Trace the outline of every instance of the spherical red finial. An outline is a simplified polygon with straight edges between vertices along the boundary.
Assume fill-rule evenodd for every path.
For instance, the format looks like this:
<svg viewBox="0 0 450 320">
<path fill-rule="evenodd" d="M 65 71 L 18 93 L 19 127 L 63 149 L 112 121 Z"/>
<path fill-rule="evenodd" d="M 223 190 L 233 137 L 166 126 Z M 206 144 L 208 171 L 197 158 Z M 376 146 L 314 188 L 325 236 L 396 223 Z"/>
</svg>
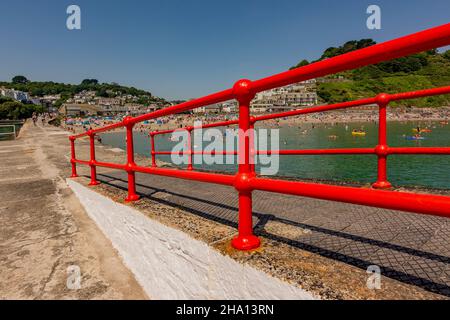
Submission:
<svg viewBox="0 0 450 320">
<path fill-rule="evenodd" d="M 132 117 L 130 116 L 126 116 L 123 120 L 123 124 L 128 127 L 128 126 L 132 124 L 131 119 L 132 121 Z"/>
<path fill-rule="evenodd" d="M 93 136 L 94 134 L 93 130 L 88 130 L 87 133 L 88 136 Z"/>
<path fill-rule="evenodd" d="M 250 192 L 252 189 L 251 184 L 250 186 L 251 180 L 254 176 L 253 174 L 249 173 L 238 173 L 235 178 L 234 185 L 235 189 L 239 191 L 240 192 Z"/>
<path fill-rule="evenodd" d="M 390 101 L 390 95 L 385 93 L 381 93 L 376 96 L 376 100 L 379 105 L 387 105 Z"/>
<path fill-rule="evenodd" d="M 125 166 L 126 169 L 125 169 L 128 173 L 132 173 L 133 172 L 136 165 L 137 164 L 131 163 L 127 163 Z"/>
<path fill-rule="evenodd" d="M 237 97 L 247 97 L 252 95 L 251 88 L 251 80 L 245 79 L 241 79 L 236 82 L 233 87 L 233 94 Z"/>
<path fill-rule="evenodd" d="M 377 145 L 375 149 L 375 153 L 379 156 L 381 156 L 386 157 L 388 154 L 388 146 L 386 145 Z"/>
<path fill-rule="evenodd" d="M 73 136 L 69 136 L 69 140 L 71 141 L 75 141 L 75 137 Z"/>
</svg>

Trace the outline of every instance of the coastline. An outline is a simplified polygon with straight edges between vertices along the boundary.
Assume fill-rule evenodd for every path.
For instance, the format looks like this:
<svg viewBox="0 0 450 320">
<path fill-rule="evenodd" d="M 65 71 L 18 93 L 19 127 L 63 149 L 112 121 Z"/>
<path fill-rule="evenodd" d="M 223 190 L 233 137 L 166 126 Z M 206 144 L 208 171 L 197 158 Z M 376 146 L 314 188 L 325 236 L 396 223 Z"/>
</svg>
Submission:
<svg viewBox="0 0 450 320">
<path fill-rule="evenodd" d="M 282 126 L 293 126 L 305 124 L 318 125 L 323 124 L 368 123 L 378 122 L 378 109 L 374 108 L 370 110 L 344 110 L 302 115 L 259 122 L 257 126 L 270 128 Z M 396 108 L 387 111 L 387 122 L 411 122 L 415 123 L 432 122 L 450 122 L 450 107 L 442 107 L 438 108 L 411 108 L 411 110 Z M 146 124 L 142 123 L 136 124 L 135 130 L 140 132 L 169 130 L 193 125 L 195 121 L 201 121 L 207 124 L 227 120 L 236 119 L 228 115 L 182 115 L 172 116 L 167 118 L 167 122 L 159 124 L 152 122 Z M 69 125 L 61 124 L 62 128 L 76 134 L 85 132 L 87 128 L 80 125 Z M 106 125 L 119 122 L 117 121 L 98 121 L 98 124 L 91 124 L 92 129 L 100 128 Z M 107 132 L 125 132 L 125 128 L 117 128 Z"/>
</svg>

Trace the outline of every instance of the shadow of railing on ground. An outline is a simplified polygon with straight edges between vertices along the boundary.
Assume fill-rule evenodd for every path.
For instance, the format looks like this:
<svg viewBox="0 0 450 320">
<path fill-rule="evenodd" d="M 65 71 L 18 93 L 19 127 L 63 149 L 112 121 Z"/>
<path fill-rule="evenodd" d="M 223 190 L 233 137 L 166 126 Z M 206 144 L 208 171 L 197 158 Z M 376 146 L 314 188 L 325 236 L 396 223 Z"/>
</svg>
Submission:
<svg viewBox="0 0 450 320">
<path fill-rule="evenodd" d="M 255 234 L 310 252 L 357 267 L 364 270 L 375 263 L 369 261 L 303 242 L 298 239 L 291 239 L 268 232 L 264 228 L 269 221 L 273 221 L 309 230 L 327 235 L 334 236 L 399 252 L 422 258 L 436 261 L 450 265 L 450 258 L 445 256 L 402 246 L 379 240 L 364 237 L 344 232 L 293 221 L 283 218 L 277 217 L 274 215 L 255 212 L 252 214 L 256 217 L 255 230 Z M 155 202 L 173 207 L 237 229 L 237 216 L 238 208 L 233 206 L 213 201 L 178 193 L 165 189 L 156 188 L 151 186 L 137 183 L 137 186 L 148 189 L 153 191 L 146 193 L 140 193 L 141 196 Z M 417 286 L 431 292 L 450 297 L 450 286 L 443 283 L 438 283 L 428 279 L 407 273 L 401 270 L 397 270 L 389 266 L 380 265 L 383 275 L 401 282 Z M 160 192 L 166 193 L 174 196 L 179 197 L 235 212 L 234 218 L 211 214 L 188 206 L 165 199 L 153 196 Z M 107 185 L 127 191 L 127 180 L 105 174 L 98 174 L 98 180 Z"/>
</svg>

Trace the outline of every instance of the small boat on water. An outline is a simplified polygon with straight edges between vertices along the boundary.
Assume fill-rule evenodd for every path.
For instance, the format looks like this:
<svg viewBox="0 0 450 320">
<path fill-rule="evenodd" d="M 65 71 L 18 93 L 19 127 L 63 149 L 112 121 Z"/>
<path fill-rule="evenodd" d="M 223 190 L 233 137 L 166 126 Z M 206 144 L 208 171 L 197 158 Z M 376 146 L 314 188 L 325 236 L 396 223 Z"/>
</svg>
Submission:
<svg viewBox="0 0 450 320">
<path fill-rule="evenodd" d="M 405 136 L 405 139 L 408 140 L 424 140 L 427 138 L 420 136 Z"/>
<path fill-rule="evenodd" d="M 421 129 L 419 129 L 415 128 L 411 130 L 415 133 L 431 133 L 432 131 L 432 130 L 427 128 Z"/>
<path fill-rule="evenodd" d="M 365 131 L 357 130 L 353 130 L 352 133 L 353 136 L 366 136 L 366 132 Z"/>
</svg>

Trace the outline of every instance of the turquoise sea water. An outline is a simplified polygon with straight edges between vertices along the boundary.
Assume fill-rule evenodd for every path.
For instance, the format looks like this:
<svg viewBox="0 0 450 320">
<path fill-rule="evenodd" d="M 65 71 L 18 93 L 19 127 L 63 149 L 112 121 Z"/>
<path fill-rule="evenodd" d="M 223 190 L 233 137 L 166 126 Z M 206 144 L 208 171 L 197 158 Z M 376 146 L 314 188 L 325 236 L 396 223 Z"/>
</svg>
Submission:
<svg viewBox="0 0 450 320">
<path fill-rule="evenodd" d="M 301 156 L 280 156 L 280 162 L 278 176 L 348 182 L 354 182 L 362 184 L 375 182 L 377 173 L 377 158 L 373 155 L 331 155 L 313 156 L 303 155 Z M 355 148 L 374 147 L 378 141 L 378 123 L 352 124 L 319 124 L 312 128 L 313 124 L 302 124 L 294 126 L 284 126 L 280 128 L 280 149 L 315 149 L 338 148 Z M 390 182 L 397 186 L 415 186 L 445 189 L 450 189 L 450 156 L 432 155 L 391 155 L 388 159 L 388 177 Z M 421 123 L 422 128 L 426 127 L 433 129 L 431 133 L 422 134 L 427 139 L 420 141 L 409 141 L 404 137 L 413 135 L 412 129 L 417 127 L 417 122 L 402 123 L 398 122 L 389 122 L 388 127 L 388 144 L 393 147 L 406 146 L 415 147 L 450 146 L 450 125 L 442 125 L 436 122 Z M 136 132 L 134 136 L 135 144 L 135 152 L 142 155 L 150 156 L 150 145 L 148 135 L 144 133 Z M 102 143 L 125 149 L 124 133 L 108 133 L 102 135 Z M 169 140 L 169 135 L 156 137 L 156 150 L 161 151 L 169 151 L 176 143 Z M 203 165 L 195 167 L 205 170 L 224 171 L 236 171 L 236 165 Z M 367 134 L 365 137 L 356 137 L 351 134 L 352 129 L 360 129 L 362 125 Z M 171 163 L 170 156 L 159 155 L 158 159 Z M 337 139 L 330 139 L 329 135 L 336 135 Z"/>
</svg>

